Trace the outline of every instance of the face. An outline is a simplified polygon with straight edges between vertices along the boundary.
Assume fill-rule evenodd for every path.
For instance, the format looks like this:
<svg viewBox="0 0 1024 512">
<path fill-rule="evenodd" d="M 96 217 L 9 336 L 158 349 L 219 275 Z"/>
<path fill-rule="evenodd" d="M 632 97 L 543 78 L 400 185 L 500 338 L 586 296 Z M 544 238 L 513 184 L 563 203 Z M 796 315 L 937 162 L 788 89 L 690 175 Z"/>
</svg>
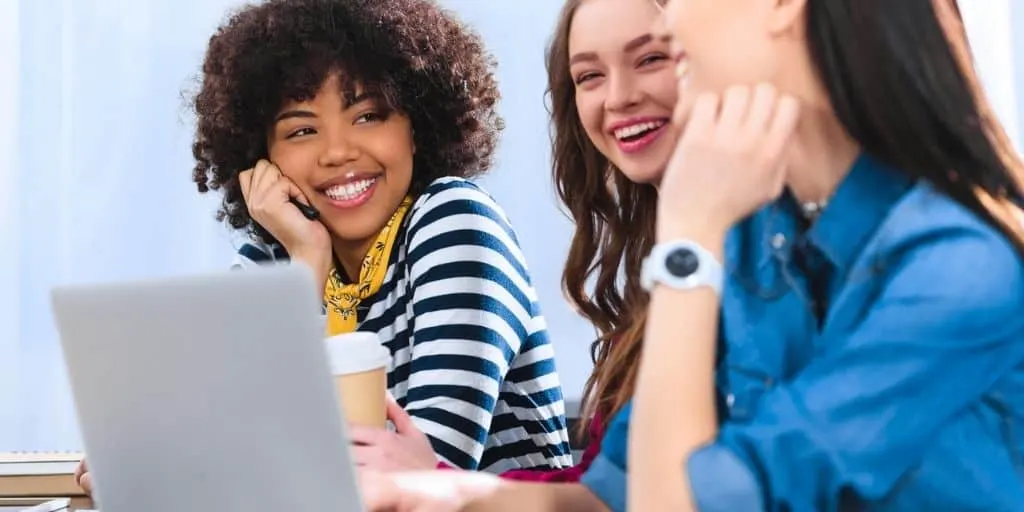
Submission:
<svg viewBox="0 0 1024 512">
<path fill-rule="evenodd" d="M 570 73 L 576 87 L 576 106 L 585 132 L 597 149 L 632 181 L 640 183 L 658 183 L 675 145 L 670 122 L 677 95 L 676 80 L 667 37 L 655 35 L 652 31 L 659 23 L 661 12 L 650 0 L 584 0 L 573 17 L 569 39 Z"/>
<path fill-rule="evenodd" d="M 797 20 L 795 15 L 801 13 L 805 2 L 801 0 L 651 0 L 661 5 L 665 13 L 661 34 L 671 38 L 673 59 L 685 62 L 688 93 L 721 92 L 731 85 L 752 85 L 763 82 L 779 83 L 791 70 L 787 69 L 794 61 L 787 52 L 786 36 L 791 34 Z"/>
<path fill-rule="evenodd" d="M 347 102 L 342 94 L 339 77 L 333 74 L 325 82 L 315 97 L 308 101 L 287 103 L 283 106 L 268 134 L 269 159 L 288 177 L 294 181 L 321 215 L 321 219 L 337 242 L 348 244 L 361 242 L 375 238 L 409 190 L 412 177 L 414 146 L 412 128 L 408 117 L 393 110 L 381 99 L 366 95 L 358 88 L 353 102 Z"/>
</svg>

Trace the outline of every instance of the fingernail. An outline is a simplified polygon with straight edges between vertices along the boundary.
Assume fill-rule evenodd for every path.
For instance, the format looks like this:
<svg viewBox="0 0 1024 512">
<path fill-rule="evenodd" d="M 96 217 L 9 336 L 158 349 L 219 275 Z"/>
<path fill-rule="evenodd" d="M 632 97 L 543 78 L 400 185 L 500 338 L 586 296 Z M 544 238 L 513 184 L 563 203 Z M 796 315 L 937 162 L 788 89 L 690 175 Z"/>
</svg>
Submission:
<svg viewBox="0 0 1024 512">
<path fill-rule="evenodd" d="M 675 69 L 675 73 L 678 78 L 682 78 L 687 74 L 688 68 L 688 62 L 685 60 L 681 60 L 683 61 L 678 62 Z"/>
</svg>

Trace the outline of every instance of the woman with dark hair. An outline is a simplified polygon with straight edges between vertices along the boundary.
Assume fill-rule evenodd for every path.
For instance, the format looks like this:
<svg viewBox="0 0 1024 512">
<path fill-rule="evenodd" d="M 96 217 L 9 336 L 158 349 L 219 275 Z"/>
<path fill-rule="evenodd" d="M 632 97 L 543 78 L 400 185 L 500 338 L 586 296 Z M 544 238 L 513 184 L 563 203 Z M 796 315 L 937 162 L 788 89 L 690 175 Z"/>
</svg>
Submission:
<svg viewBox="0 0 1024 512">
<path fill-rule="evenodd" d="M 579 485 L 532 486 L 477 476 L 365 473 L 364 486 L 375 510 L 574 510 L 628 509 L 633 510 L 1016 510 L 1024 500 L 1024 277 L 1024 229 L 1018 207 L 1024 192 L 1024 168 L 992 115 L 977 80 L 955 2 L 945 0 L 667 0 L 665 34 L 673 38 L 681 79 L 681 102 L 673 119 L 682 129 L 676 151 L 660 182 L 656 242 L 643 268 L 651 296 L 634 406 L 626 405 L 610 423 L 599 455 Z M 444 501 L 428 490 L 445 490 Z"/>
<path fill-rule="evenodd" d="M 481 470 L 556 469 L 572 465 L 562 396 L 546 327 L 517 237 L 501 207 L 469 179 L 489 170 L 502 123 L 495 110 L 499 97 L 491 60 L 478 36 L 432 0 L 271 0 L 236 11 L 210 40 L 194 105 L 198 121 L 193 151 L 196 161 L 193 178 L 200 192 L 218 191 L 224 196 L 219 217 L 251 238 L 240 250 L 237 267 L 288 259 L 311 267 L 321 283 L 328 335 L 360 330 L 376 333 L 393 357 L 388 369 L 389 416 L 399 432 L 353 426 L 354 456 L 361 467 L 379 470 L 426 469 L 442 465 Z"/>
</svg>

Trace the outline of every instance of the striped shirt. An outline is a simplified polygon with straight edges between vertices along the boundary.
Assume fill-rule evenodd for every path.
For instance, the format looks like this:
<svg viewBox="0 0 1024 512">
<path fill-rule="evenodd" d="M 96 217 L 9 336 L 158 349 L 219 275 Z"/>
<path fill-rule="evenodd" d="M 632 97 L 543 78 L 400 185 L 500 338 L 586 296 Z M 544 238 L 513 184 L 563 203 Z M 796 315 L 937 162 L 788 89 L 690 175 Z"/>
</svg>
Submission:
<svg viewBox="0 0 1024 512">
<path fill-rule="evenodd" d="M 500 472 L 518 468 L 555 469 L 572 466 L 561 387 L 555 370 L 554 353 L 518 240 L 504 212 L 489 195 L 472 182 L 448 176 L 434 181 L 412 205 L 399 230 L 381 290 L 361 303 L 358 309 L 358 331 L 376 332 L 393 356 L 388 371 L 388 388 L 430 440 L 440 461 L 460 468 Z M 284 249 L 251 242 L 241 247 L 234 266 L 241 267 L 287 259 Z"/>
</svg>

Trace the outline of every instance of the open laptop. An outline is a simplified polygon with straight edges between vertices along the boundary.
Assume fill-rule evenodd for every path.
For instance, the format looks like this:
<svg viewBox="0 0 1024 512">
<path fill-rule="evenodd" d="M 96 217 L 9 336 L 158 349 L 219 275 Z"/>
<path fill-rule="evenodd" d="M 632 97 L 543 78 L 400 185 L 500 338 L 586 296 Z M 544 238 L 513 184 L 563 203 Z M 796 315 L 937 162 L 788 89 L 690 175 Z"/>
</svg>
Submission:
<svg viewBox="0 0 1024 512">
<path fill-rule="evenodd" d="M 299 265 L 143 282 L 55 288 L 52 299 L 98 504 L 102 512 L 156 512 L 211 511 L 219 512 L 296 511 L 358 512 L 363 511 L 323 344 L 323 324 L 316 319 L 319 308 L 311 273 Z"/>
</svg>

